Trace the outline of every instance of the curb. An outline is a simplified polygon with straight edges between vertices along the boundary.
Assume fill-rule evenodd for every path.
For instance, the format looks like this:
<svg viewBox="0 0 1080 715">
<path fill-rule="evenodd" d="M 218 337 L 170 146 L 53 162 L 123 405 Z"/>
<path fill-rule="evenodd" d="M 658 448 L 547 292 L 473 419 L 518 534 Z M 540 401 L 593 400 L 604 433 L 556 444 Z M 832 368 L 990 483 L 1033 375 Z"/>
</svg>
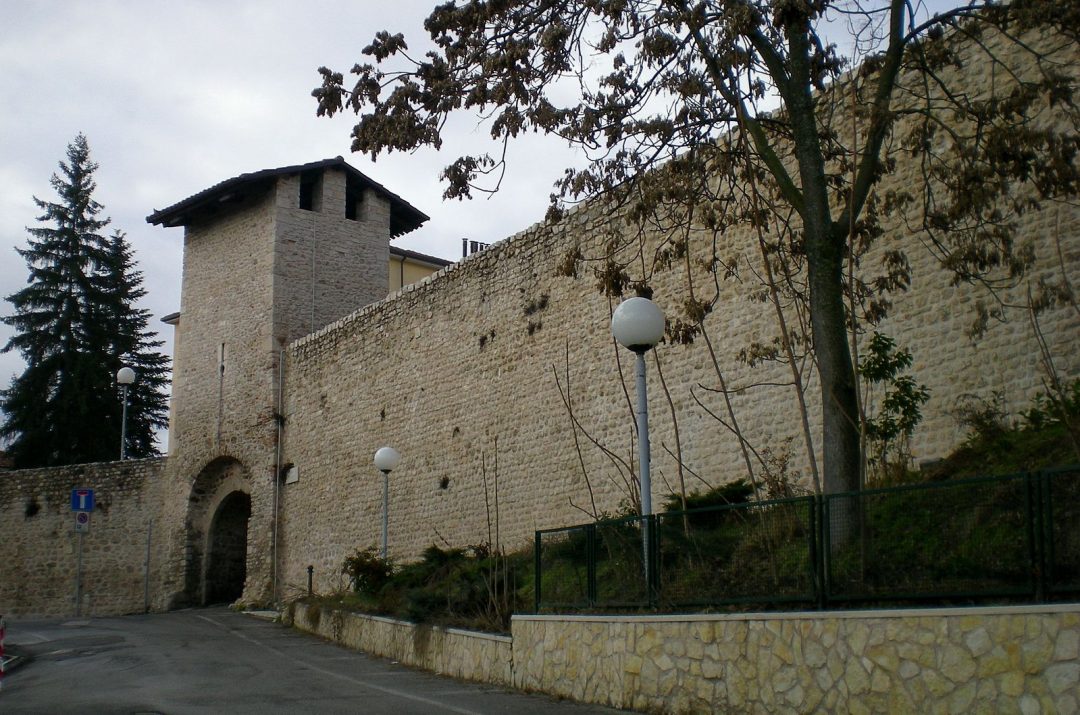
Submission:
<svg viewBox="0 0 1080 715">
<path fill-rule="evenodd" d="M 32 654 L 23 650 L 17 646 L 8 646 L 5 650 L 3 657 L 3 666 L 1 672 L 6 676 L 10 675 L 14 671 L 33 660 Z"/>
</svg>

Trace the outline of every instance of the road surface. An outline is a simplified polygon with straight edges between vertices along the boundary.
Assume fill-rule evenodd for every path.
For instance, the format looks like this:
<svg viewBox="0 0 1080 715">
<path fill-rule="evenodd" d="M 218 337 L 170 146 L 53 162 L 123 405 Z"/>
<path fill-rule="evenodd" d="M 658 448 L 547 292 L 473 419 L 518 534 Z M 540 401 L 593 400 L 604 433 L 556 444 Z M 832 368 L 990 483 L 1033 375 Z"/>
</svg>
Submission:
<svg viewBox="0 0 1080 715">
<path fill-rule="evenodd" d="M 214 608 L 140 616 L 24 622 L 8 618 L 8 646 L 33 655 L 33 660 L 7 675 L 0 691 L 0 713 L 57 714 L 226 713 L 268 715 L 272 713 L 472 714 L 507 713 L 518 715 L 557 713 L 578 714 L 611 713 L 615 710 L 566 702 L 436 676 L 352 651 L 276 624 L 222 608 Z"/>
</svg>

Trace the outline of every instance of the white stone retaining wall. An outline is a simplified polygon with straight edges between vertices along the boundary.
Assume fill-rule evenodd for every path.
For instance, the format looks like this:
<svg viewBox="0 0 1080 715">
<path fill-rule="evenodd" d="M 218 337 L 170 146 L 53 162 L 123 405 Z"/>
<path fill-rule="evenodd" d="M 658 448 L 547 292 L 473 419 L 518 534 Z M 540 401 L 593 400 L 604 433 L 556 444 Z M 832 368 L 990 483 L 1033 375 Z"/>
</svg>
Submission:
<svg viewBox="0 0 1080 715">
<path fill-rule="evenodd" d="M 389 618 L 352 613 L 296 602 L 290 606 L 291 622 L 298 629 L 313 633 L 348 647 L 448 676 L 509 686 L 512 682 L 512 665 L 511 638 L 492 634 L 414 624 Z"/>
<path fill-rule="evenodd" d="M 514 616 L 511 638 L 420 626 L 389 619 L 323 609 L 314 617 L 312 606 L 296 602 L 292 625 L 352 648 L 444 674 L 620 708 L 663 713 L 804 713 L 817 712 L 872 713 L 1078 713 L 1080 706 L 1080 604 L 991 608 L 671 616 Z"/>
<path fill-rule="evenodd" d="M 514 621 L 514 686 L 580 700 L 631 709 L 680 713 L 796 713 L 819 712 L 874 713 L 1077 713 L 1080 694 L 1080 604 L 1055 606 L 816 613 L 635 617 L 515 616 Z"/>
</svg>

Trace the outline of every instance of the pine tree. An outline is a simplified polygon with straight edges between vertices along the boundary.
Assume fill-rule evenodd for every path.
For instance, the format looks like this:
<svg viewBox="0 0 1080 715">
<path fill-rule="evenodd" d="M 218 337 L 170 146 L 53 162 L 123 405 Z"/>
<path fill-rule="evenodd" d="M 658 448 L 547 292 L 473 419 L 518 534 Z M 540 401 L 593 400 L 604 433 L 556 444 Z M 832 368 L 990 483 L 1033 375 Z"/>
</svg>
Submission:
<svg viewBox="0 0 1080 715">
<path fill-rule="evenodd" d="M 109 223 L 100 204 L 94 200 L 96 163 L 91 160 L 87 139 L 80 133 L 67 148 L 67 158 L 50 182 L 58 197 L 54 203 L 33 198 L 43 213 L 37 220 L 43 225 L 29 229 L 28 248 L 17 250 L 29 267 L 28 285 L 8 298 L 16 312 L 1 319 L 17 330 L 2 351 L 19 350 L 28 366 L 0 395 L 5 418 L 0 437 L 11 441 L 8 450 L 17 468 L 113 460 L 119 456 L 122 406 L 114 380 L 123 359 L 143 374 L 132 391 L 129 412 L 129 456 L 147 456 L 154 453 L 152 429 L 164 422 L 165 396 L 160 392 L 168 359 L 154 351 L 158 344 L 146 329 L 147 313 L 134 307 L 134 302 L 144 294 L 141 275 L 133 268 L 130 251 L 121 233 L 109 238 L 102 233 Z"/>
<path fill-rule="evenodd" d="M 168 387 L 170 365 L 168 357 L 158 350 L 163 344 L 148 327 L 151 315 L 148 310 L 137 307 L 137 303 L 146 293 L 141 272 L 136 269 L 130 245 L 121 231 L 114 231 L 110 239 L 107 269 L 105 274 L 111 313 L 107 318 L 112 327 L 110 355 L 116 356 L 112 372 L 113 377 L 122 366 L 131 367 L 136 372 L 136 381 L 129 389 L 126 440 L 126 452 L 129 457 L 144 457 L 156 454 L 155 431 L 168 426 L 167 406 L 164 396 Z"/>
</svg>

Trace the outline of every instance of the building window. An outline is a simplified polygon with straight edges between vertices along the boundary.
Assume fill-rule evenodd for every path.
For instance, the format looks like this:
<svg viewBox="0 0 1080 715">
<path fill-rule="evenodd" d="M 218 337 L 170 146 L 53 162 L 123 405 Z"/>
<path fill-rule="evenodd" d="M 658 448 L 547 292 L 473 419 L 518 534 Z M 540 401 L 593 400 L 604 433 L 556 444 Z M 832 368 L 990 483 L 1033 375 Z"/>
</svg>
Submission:
<svg viewBox="0 0 1080 715">
<path fill-rule="evenodd" d="M 317 173 L 302 174 L 300 179 L 299 200 L 299 208 L 303 210 L 314 211 L 318 211 L 321 206 L 321 188 L 320 175 Z"/>
<path fill-rule="evenodd" d="M 363 190 L 359 182 L 350 175 L 346 179 L 345 212 L 346 219 L 356 221 L 362 212 Z"/>
</svg>

